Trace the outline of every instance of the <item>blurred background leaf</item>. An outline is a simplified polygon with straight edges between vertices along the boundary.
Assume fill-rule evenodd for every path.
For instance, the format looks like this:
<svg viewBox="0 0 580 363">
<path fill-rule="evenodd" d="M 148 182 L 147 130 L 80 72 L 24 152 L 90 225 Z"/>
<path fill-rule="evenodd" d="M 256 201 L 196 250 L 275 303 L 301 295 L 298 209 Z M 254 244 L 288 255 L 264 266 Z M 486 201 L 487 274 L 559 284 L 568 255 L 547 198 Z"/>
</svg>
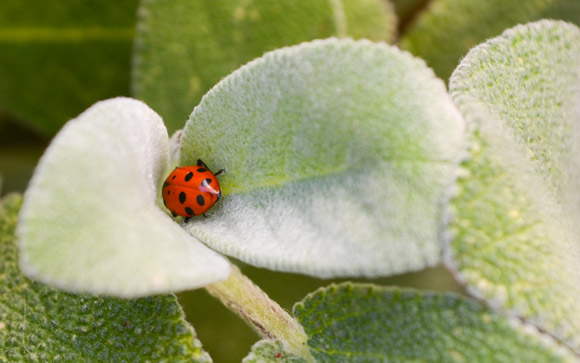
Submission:
<svg viewBox="0 0 580 363">
<path fill-rule="evenodd" d="M 433 68 L 438 76 L 446 81 L 459 63 L 460 59 L 465 56 L 470 48 L 491 37 L 501 34 L 504 30 L 513 26 L 544 18 L 566 20 L 580 25 L 580 0 L 527 0 L 517 1 L 495 0 L 478 1 L 468 0 L 433 0 L 415 20 L 405 29 L 409 30 L 403 35 L 400 43 L 401 47 L 426 60 L 428 65 Z"/>
<path fill-rule="evenodd" d="M 206 1 L 176 0 L 146 0 L 140 6 L 132 86 L 135 96 L 145 101 L 165 119 L 170 133 L 183 127 L 188 117 L 203 95 L 222 78 L 243 64 L 262 55 L 266 51 L 315 39 L 326 38 L 333 36 L 363 38 L 374 40 L 393 41 L 396 31 L 396 17 L 389 2 L 382 0 L 313 0 L 287 1 L 220 0 Z"/>
<path fill-rule="evenodd" d="M 70 1 L 51 0 L 39 2 L 12 0 L 0 1 L 0 109 L 37 131 L 46 135 L 52 135 L 67 121 L 98 100 L 120 95 L 128 95 L 131 52 L 134 31 L 137 0 L 119 1 L 74 0 Z"/>
<path fill-rule="evenodd" d="M 13 191 L 23 192 L 30 179 L 37 162 L 41 155 L 49 139 L 33 132 L 15 120 L 0 112 L 0 174 L 2 178 L 2 187 L 0 190 L 0 196 Z"/>
</svg>

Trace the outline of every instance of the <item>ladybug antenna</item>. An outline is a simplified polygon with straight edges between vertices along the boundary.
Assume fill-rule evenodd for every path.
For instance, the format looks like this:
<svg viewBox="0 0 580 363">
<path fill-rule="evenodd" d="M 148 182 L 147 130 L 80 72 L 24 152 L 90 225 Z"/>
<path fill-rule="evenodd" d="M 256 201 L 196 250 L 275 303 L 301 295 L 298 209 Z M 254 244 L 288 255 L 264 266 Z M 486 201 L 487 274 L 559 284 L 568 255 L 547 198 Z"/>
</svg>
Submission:
<svg viewBox="0 0 580 363">
<path fill-rule="evenodd" d="M 197 162 L 197 166 L 200 166 L 205 168 L 209 170 L 209 169 L 205 163 L 200 159 L 198 159 Z"/>
<path fill-rule="evenodd" d="M 226 173 L 226 169 L 222 169 L 218 171 L 213 175 L 218 176 L 222 174 Z"/>
</svg>

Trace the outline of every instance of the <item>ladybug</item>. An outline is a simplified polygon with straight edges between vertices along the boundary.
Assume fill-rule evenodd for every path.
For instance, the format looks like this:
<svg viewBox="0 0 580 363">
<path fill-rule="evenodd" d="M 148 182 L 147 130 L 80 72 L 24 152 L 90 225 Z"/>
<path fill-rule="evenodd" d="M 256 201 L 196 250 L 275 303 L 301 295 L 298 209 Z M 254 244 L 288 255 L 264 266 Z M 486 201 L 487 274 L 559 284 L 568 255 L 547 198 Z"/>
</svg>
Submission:
<svg viewBox="0 0 580 363">
<path fill-rule="evenodd" d="M 197 166 L 185 166 L 175 168 L 165 181 L 162 188 L 162 195 L 164 204 L 171 212 L 174 217 L 181 216 L 188 218 L 198 215 L 202 215 L 212 207 L 221 197 L 221 190 L 216 176 L 225 173 L 224 169 L 220 170 L 214 174 L 209 169 L 202 160 L 198 159 Z"/>
</svg>

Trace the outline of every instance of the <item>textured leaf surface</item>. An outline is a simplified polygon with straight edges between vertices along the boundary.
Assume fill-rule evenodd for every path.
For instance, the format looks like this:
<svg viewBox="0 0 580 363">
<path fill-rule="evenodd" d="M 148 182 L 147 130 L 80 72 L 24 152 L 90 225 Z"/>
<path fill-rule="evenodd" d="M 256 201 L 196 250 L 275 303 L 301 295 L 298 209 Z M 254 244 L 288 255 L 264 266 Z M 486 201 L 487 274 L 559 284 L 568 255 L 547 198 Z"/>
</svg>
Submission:
<svg viewBox="0 0 580 363">
<path fill-rule="evenodd" d="M 574 361 L 575 357 L 570 351 L 558 345 L 554 340 L 523 324 L 516 319 L 503 317 L 475 302 L 456 295 L 424 292 L 409 289 L 387 288 L 363 284 L 353 285 L 348 283 L 319 289 L 294 306 L 294 313 L 309 335 L 309 343 L 313 356 L 320 362 L 365 361 L 421 361 L 440 362 L 463 361 L 467 362 L 526 361 Z"/>
<path fill-rule="evenodd" d="M 454 100 L 465 116 L 472 133 L 470 144 L 471 158 L 464 163 L 457 195 L 452 203 L 455 210 L 450 229 L 454 235 L 447 260 L 473 293 L 526 319 L 580 351 L 580 268 L 580 228 L 577 222 L 580 217 L 580 30 L 575 26 L 561 22 L 542 21 L 514 28 L 472 50 L 451 78 L 450 86 Z"/>
<path fill-rule="evenodd" d="M 429 66 L 433 67 L 439 77 L 447 79 L 469 49 L 488 38 L 498 35 L 507 28 L 523 23 L 544 18 L 561 19 L 580 24 L 580 3 L 576 0 L 528 0 L 516 1 L 494 0 L 479 1 L 465 0 L 434 0 L 427 9 L 408 30 L 401 42 L 401 47 L 426 60 Z"/>
<path fill-rule="evenodd" d="M 159 116 L 140 101 L 118 98 L 97 103 L 65 126 L 53 141 L 40 162 L 26 193 L 18 228 L 21 252 L 21 267 L 29 276 L 70 290 L 127 297 L 133 297 L 198 287 L 227 278 L 230 263 L 188 234 L 157 206 L 156 201 L 160 184 L 165 176 L 169 157 L 167 132 Z"/>
<path fill-rule="evenodd" d="M 252 264 L 279 270 L 300 272 L 322 277 L 353 275 L 377 276 L 423 268 L 441 261 L 438 233 L 442 212 L 440 207 L 454 178 L 463 139 L 463 124 L 443 85 L 421 61 L 388 45 L 361 41 L 331 39 L 308 43 L 272 52 L 242 68 L 216 86 L 194 111 L 184 130 L 181 153 L 182 165 L 191 165 L 199 157 L 214 169 L 227 168 L 227 173 L 220 178 L 225 197 L 209 212 L 211 218 L 196 218 L 186 228 L 213 248 Z"/>
<path fill-rule="evenodd" d="M 0 200 L 0 361 L 126 361 L 176 361 L 207 362 L 211 360 L 196 338 L 193 328 L 185 321 L 183 312 L 174 296 L 163 296 L 134 300 L 125 300 L 110 298 L 95 298 L 56 291 L 24 277 L 18 269 L 17 242 L 14 231 L 21 202 L 21 196 L 13 194 Z"/>
<path fill-rule="evenodd" d="M 387 41 L 393 39 L 396 27 L 396 19 L 389 3 L 383 0 L 282 0 L 274 1 L 217 0 L 207 1 L 174 0 L 169 1 L 145 0 L 140 9 L 136 48 L 136 66 L 133 76 L 133 90 L 136 97 L 144 100 L 162 115 L 170 131 L 181 129 L 191 111 L 210 87 L 243 64 L 260 56 L 267 51 L 309 40 L 334 36 L 364 38 Z"/>
<path fill-rule="evenodd" d="M 292 354 L 285 351 L 282 343 L 274 340 L 261 340 L 252 346 L 252 350 L 250 354 L 243 359 L 243 363 L 252 363 L 275 362 L 286 363 L 284 362 L 306 363 L 305 359 Z"/>
<path fill-rule="evenodd" d="M 0 6 L 0 107 L 21 119 L 38 130 L 48 134 L 55 134 L 64 123 L 98 100 L 129 93 L 130 60 L 134 31 L 137 0 L 121 1 L 110 0 L 94 2 L 80 0 L 58 1 L 2 0 Z"/>
</svg>

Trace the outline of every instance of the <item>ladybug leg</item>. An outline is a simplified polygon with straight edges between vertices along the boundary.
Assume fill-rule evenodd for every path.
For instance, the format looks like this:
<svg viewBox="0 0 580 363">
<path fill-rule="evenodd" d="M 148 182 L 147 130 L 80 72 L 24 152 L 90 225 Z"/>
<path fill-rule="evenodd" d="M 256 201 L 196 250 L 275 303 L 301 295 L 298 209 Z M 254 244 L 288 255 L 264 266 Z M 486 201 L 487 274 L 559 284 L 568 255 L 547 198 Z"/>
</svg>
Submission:
<svg viewBox="0 0 580 363">
<path fill-rule="evenodd" d="M 206 218 L 208 218 L 208 217 L 204 212 L 203 216 Z"/>
<path fill-rule="evenodd" d="M 177 217 L 177 214 L 173 212 L 172 211 L 172 215 L 174 218 Z"/>
<path fill-rule="evenodd" d="M 184 218 L 184 223 L 188 223 L 191 219 L 191 217 L 188 217 Z"/>
<path fill-rule="evenodd" d="M 214 174 L 216 176 L 218 176 L 222 174 L 226 173 L 226 169 L 221 169 Z"/>
</svg>

